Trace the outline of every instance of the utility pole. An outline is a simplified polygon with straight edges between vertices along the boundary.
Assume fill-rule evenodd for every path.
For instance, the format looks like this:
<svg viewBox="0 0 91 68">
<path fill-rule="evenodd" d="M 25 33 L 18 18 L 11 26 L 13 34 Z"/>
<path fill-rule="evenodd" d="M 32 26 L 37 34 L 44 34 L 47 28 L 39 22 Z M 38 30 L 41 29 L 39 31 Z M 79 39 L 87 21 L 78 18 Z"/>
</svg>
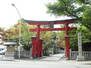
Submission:
<svg viewBox="0 0 91 68">
<path fill-rule="evenodd" d="M 18 53 L 18 57 L 20 60 L 20 52 L 21 40 L 21 26 L 22 20 L 21 22 L 22 17 L 21 19 L 21 14 L 19 10 L 16 6 L 16 5 L 12 3 L 11 5 L 16 9 L 18 15 L 20 20 L 19 23 L 19 42 Z"/>
</svg>

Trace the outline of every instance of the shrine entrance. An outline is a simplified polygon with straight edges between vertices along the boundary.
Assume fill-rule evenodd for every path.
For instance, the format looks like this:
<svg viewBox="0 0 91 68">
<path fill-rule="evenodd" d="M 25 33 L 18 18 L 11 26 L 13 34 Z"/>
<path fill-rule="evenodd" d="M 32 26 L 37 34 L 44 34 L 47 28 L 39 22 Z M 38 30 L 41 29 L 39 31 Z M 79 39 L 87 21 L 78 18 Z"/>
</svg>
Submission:
<svg viewBox="0 0 91 68">
<path fill-rule="evenodd" d="M 65 31 L 65 47 L 66 45 L 65 52 L 65 56 L 66 58 L 70 58 L 70 42 L 69 31 L 77 28 L 71 27 L 69 25 L 74 23 L 76 20 L 77 19 L 69 19 L 67 20 L 63 20 L 49 21 L 38 21 L 24 20 L 24 21 L 30 25 L 36 25 L 37 27 L 38 28 L 30 29 L 30 32 L 36 32 L 36 34 L 37 32 L 36 37 L 32 37 L 32 56 L 33 58 L 42 57 L 42 40 L 40 38 L 40 32 L 43 31 Z M 62 28 L 42 28 L 39 26 L 46 25 L 55 25 L 56 24 L 62 24 L 65 26 Z"/>
</svg>

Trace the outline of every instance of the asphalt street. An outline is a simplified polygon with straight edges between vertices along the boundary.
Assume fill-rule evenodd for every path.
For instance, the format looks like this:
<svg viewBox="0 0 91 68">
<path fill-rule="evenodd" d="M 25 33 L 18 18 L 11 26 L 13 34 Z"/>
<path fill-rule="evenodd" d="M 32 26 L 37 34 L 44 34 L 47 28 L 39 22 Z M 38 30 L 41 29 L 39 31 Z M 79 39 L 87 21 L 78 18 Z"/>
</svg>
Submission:
<svg viewBox="0 0 91 68">
<path fill-rule="evenodd" d="M 64 61 L 66 62 L 62 61 L 47 61 L 33 60 L 28 61 L 22 60 L 19 60 L 15 61 L 0 61 L 0 68 L 91 68 L 91 65 L 79 64 L 71 63 Z"/>
<path fill-rule="evenodd" d="M 11 60 L 1 60 L 0 63 L 0 68 L 91 68 L 91 61 L 89 62 L 90 64 L 85 63 L 87 62 L 82 63 L 84 62 L 79 62 L 70 60 L 66 60 L 60 59 L 65 55 L 63 54 L 58 54 L 54 55 L 51 55 L 53 56 L 42 58 L 43 59 L 31 60 L 32 59 L 23 60 L 25 59 L 21 60 L 15 60 L 17 59 Z"/>
</svg>

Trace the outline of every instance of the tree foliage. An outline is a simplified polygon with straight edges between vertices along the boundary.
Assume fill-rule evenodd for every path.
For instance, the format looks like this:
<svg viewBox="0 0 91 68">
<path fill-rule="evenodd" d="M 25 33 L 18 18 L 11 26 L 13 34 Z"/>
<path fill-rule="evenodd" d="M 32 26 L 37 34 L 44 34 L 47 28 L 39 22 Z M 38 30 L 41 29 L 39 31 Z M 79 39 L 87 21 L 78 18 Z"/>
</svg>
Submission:
<svg viewBox="0 0 91 68">
<path fill-rule="evenodd" d="M 8 29 L 5 31 L 5 37 L 4 37 L 5 39 L 10 40 L 12 39 L 13 41 L 16 40 L 17 41 L 17 44 L 19 42 L 19 38 L 20 38 L 20 41 L 23 46 L 26 50 L 29 50 L 31 46 L 31 37 L 36 34 L 34 32 L 29 32 L 29 30 L 30 28 L 34 28 L 35 26 L 31 26 L 27 24 L 22 21 L 21 21 L 21 23 L 18 21 L 18 23 L 11 27 L 10 29 Z M 21 31 L 21 38 L 19 34 L 19 31 Z M 20 29 L 22 29 L 20 30 Z"/>
<path fill-rule="evenodd" d="M 78 35 L 79 29 L 81 31 L 82 41 L 82 43 L 91 42 L 91 33 L 89 29 L 84 26 L 79 27 L 78 28 L 77 27 L 78 31 L 74 30 L 70 31 L 70 39 L 71 43 L 70 41 L 71 47 L 71 49 L 74 50 L 78 50 Z"/>
<path fill-rule="evenodd" d="M 88 42 L 90 42 L 91 40 L 91 0 L 57 0 L 53 3 L 49 3 L 46 5 L 48 9 L 48 13 L 52 14 L 56 16 L 67 16 L 73 18 L 77 18 L 78 20 L 76 23 L 79 25 L 81 25 L 81 27 L 77 27 L 77 29 L 78 31 L 74 31 L 75 30 L 70 31 L 70 37 L 71 43 L 71 47 L 73 50 L 77 50 L 78 46 L 77 48 L 78 43 L 76 42 L 78 42 L 77 39 L 78 41 L 77 37 L 78 39 L 77 33 L 78 33 L 79 29 L 82 33 L 82 41 L 83 43 Z"/>
<path fill-rule="evenodd" d="M 80 20 L 79 20 L 81 24 L 85 26 L 91 30 L 91 26 L 90 28 L 91 24 L 90 23 L 91 19 L 88 19 L 88 17 L 91 18 L 91 0 L 57 0 L 56 2 L 47 4 L 48 12 L 48 13 L 52 14 L 56 16 L 67 16 L 73 18 L 80 18 Z"/>
<path fill-rule="evenodd" d="M 90 29 L 91 32 L 91 7 L 87 7 L 87 8 L 83 13 L 82 19 L 83 18 L 82 22 L 86 27 Z"/>
</svg>

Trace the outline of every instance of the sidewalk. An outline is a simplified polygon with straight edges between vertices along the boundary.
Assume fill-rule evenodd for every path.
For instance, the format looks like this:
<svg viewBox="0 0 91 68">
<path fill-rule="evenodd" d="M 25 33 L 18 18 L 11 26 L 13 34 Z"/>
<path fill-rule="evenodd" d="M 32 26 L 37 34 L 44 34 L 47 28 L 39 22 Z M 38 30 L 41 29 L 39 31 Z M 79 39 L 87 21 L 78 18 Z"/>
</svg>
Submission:
<svg viewBox="0 0 91 68">
<path fill-rule="evenodd" d="M 41 59 L 39 60 L 51 61 L 58 61 L 62 58 L 64 57 L 64 53 L 60 54 L 58 54 L 52 55 Z"/>
<path fill-rule="evenodd" d="M 47 61 L 56 62 L 54 61 L 59 62 L 61 62 L 69 64 L 81 64 L 85 65 L 83 64 L 87 65 L 91 65 L 91 60 L 87 61 L 82 61 L 72 60 L 68 60 L 64 58 L 64 53 L 59 53 L 61 54 L 57 54 L 49 56 L 36 59 L 30 59 L 32 58 L 28 59 L 30 58 L 26 59 L 15 59 L 11 57 L 5 58 L 6 57 L 0 56 L 0 58 L 4 57 L 2 58 L 4 59 L 0 59 L 0 61 Z"/>
<path fill-rule="evenodd" d="M 73 64 L 80 64 L 87 65 L 91 65 L 91 60 L 89 61 L 83 61 L 71 60 L 65 60 L 63 61 L 59 61 L 61 62 Z"/>
<path fill-rule="evenodd" d="M 39 60 L 48 61 L 56 61 L 66 63 L 76 64 L 80 64 L 91 65 L 91 60 L 87 61 L 82 61 L 72 60 L 68 60 L 64 59 L 64 53 L 60 54 L 58 54 L 52 55 L 41 59 Z"/>
</svg>

